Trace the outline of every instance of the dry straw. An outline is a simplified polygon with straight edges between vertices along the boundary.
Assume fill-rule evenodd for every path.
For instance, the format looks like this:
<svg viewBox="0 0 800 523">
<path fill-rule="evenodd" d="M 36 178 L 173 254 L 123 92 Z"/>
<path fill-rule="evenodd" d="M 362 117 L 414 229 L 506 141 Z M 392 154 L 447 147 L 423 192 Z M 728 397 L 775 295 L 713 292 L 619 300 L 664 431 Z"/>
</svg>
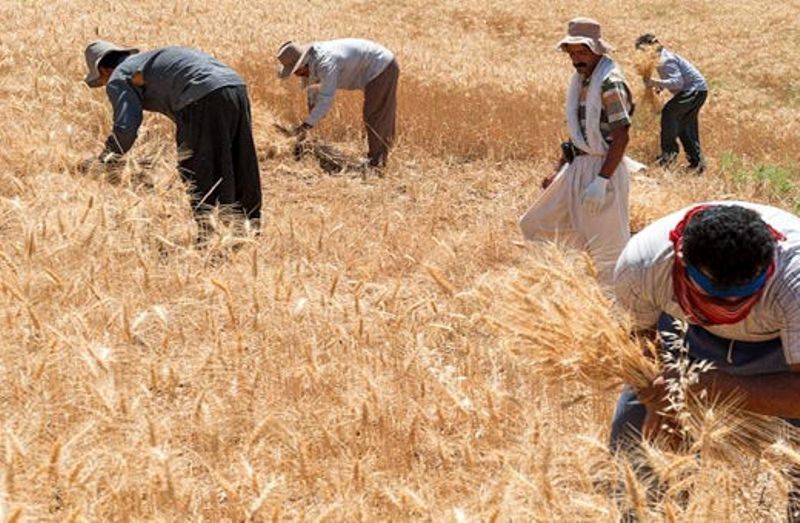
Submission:
<svg viewBox="0 0 800 523">
<path fill-rule="evenodd" d="M 653 45 L 636 51 L 633 63 L 634 68 L 639 76 L 643 80 L 649 80 L 653 78 L 660 60 L 660 55 L 658 50 Z M 661 107 L 661 103 L 655 88 L 645 86 L 640 101 L 640 105 L 645 110 L 651 113 L 656 113 L 660 111 Z"/>
<path fill-rule="evenodd" d="M 638 388 L 645 388 L 660 374 L 654 345 L 647 340 L 633 337 L 624 316 L 615 309 L 608 292 L 598 285 L 591 274 L 591 264 L 587 258 L 564 254 L 555 244 L 539 247 L 539 255 L 528 271 L 512 284 L 510 298 L 503 315 L 495 316 L 495 321 L 515 333 L 524 341 L 521 350 L 525 350 L 530 362 L 549 379 L 580 383 L 595 390 L 611 393 L 627 382 Z"/>
</svg>

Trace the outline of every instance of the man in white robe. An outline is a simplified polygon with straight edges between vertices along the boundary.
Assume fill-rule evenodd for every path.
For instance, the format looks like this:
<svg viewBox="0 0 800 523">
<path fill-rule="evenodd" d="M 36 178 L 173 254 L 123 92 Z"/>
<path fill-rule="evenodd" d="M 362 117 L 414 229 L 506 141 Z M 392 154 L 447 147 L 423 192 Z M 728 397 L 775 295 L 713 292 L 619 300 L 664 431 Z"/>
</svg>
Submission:
<svg viewBox="0 0 800 523">
<path fill-rule="evenodd" d="M 616 260 L 630 237 L 628 210 L 629 174 L 645 167 L 625 156 L 634 104 L 622 72 L 607 54 L 612 48 L 602 38 L 599 22 L 586 18 L 576 18 L 569 22 L 567 36 L 559 42 L 557 48 L 568 54 L 576 70 L 567 94 L 566 117 L 571 141 L 562 145 L 562 156 L 554 172 L 543 181 L 544 191 L 518 223 L 526 240 L 549 240 L 588 250 L 593 259 L 600 282 L 611 283 Z"/>
</svg>

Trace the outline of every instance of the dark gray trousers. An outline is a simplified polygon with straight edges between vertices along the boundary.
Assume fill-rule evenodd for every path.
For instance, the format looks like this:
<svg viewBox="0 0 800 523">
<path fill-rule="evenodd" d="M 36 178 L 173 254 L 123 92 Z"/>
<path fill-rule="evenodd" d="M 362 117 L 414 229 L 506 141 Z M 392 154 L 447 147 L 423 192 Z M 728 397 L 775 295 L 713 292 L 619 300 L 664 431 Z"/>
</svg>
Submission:
<svg viewBox="0 0 800 523">
<path fill-rule="evenodd" d="M 215 205 L 225 205 L 253 220 L 260 220 L 262 198 L 259 168 L 252 132 L 250 104 L 245 86 L 231 86 L 216 90 L 179 111 L 176 116 L 177 131 L 176 136 L 179 152 L 179 170 L 184 181 L 190 185 L 190 196 L 195 217 L 199 219 Z"/>
<path fill-rule="evenodd" d="M 396 127 L 397 90 L 399 74 L 399 67 L 396 60 L 392 60 L 380 74 L 365 86 L 364 95 L 363 118 L 366 126 L 368 143 L 368 158 L 371 166 L 384 166 L 388 153 L 394 142 Z"/>
<path fill-rule="evenodd" d="M 668 161 L 678 156 L 678 145 L 676 139 L 680 140 L 688 159 L 690 167 L 704 166 L 704 159 L 702 154 L 699 136 L 699 127 L 698 122 L 699 112 L 707 98 L 707 91 L 682 91 L 677 94 L 663 106 L 661 120 L 661 140 L 662 158 Z"/>
</svg>

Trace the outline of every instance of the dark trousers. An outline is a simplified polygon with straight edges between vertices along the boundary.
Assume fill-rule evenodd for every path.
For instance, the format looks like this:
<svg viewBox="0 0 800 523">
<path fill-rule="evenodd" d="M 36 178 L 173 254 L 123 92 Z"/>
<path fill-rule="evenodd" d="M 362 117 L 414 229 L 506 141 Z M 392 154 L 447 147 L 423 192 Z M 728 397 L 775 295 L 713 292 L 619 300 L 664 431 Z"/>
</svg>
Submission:
<svg viewBox="0 0 800 523">
<path fill-rule="evenodd" d="M 700 144 L 698 120 L 699 112 L 707 98 L 707 91 L 682 91 L 677 94 L 663 106 L 661 120 L 661 142 L 662 158 L 668 161 L 678 156 L 678 145 L 676 140 L 680 139 L 689 162 L 690 167 L 705 166 Z"/>
<path fill-rule="evenodd" d="M 177 131 L 176 136 L 179 153 L 179 170 L 184 181 L 189 184 L 192 207 L 198 222 L 215 205 L 225 205 L 256 222 L 260 219 L 262 199 L 259 167 L 252 132 L 250 104 L 245 86 L 231 86 L 216 90 L 179 111 L 176 116 Z"/>
<path fill-rule="evenodd" d="M 396 102 L 399 73 L 399 67 L 396 60 L 392 60 L 382 72 L 365 86 L 364 95 L 363 118 L 366 126 L 368 143 L 368 158 L 371 166 L 383 166 L 387 159 L 389 150 L 394 143 L 397 100 Z"/>
</svg>

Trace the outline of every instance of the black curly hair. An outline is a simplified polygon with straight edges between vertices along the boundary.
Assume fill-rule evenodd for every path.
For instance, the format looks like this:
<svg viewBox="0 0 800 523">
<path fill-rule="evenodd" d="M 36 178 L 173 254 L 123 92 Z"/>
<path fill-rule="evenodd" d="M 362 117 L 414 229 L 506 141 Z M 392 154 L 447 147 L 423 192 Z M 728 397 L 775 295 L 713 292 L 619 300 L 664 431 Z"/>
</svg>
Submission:
<svg viewBox="0 0 800 523">
<path fill-rule="evenodd" d="M 765 269 L 774 256 L 776 241 L 767 225 L 756 211 L 737 205 L 715 205 L 698 213 L 689 221 L 684 230 L 682 251 L 685 260 L 688 264 L 706 271 L 716 285 L 723 288 L 741 285 L 750 281 Z"/>
</svg>

